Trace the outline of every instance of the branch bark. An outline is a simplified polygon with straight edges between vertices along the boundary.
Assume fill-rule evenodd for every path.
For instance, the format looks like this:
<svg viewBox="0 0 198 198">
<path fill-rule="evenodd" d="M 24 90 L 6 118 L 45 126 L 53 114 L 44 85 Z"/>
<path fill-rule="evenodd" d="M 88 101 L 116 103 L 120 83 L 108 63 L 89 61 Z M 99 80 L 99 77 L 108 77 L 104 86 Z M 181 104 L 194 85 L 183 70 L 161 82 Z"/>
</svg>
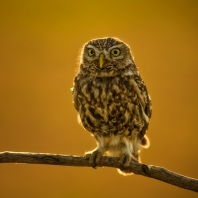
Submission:
<svg viewBox="0 0 198 198">
<path fill-rule="evenodd" d="M 58 154 L 40 153 L 18 152 L 5 152 L 0 152 L 0 163 L 20 163 L 37 164 L 58 165 L 69 166 L 90 167 L 88 157 L 80 156 L 64 155 Z M 132 172 L 136 174 L 148 177 L 162 181 L 179 187 L 193 191 L 198 192 L 198 180 L 196 179 L 181 175 L 173 172 L 162 167 L 144 164 L 139 163 L 135 161 L 132 161 L 129 168 L 126 170 Z M 119 163 L 119 158 L 103 156 L 97 167 L 101 167 L 105 166 L 108 167 L 119 168 L 120 164 Z"/>
</svg>

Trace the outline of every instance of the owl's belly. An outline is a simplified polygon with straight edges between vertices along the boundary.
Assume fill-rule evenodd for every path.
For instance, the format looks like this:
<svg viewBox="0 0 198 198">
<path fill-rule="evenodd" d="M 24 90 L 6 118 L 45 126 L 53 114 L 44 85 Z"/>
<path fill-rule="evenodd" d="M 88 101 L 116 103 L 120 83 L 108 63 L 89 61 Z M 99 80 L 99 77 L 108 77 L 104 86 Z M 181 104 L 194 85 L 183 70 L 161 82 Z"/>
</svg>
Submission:
<svg viewBox="0 0 198 198">
<path fill-rule="evenodd" d="M 88 131 L 93 133 L 96 132 L 104 135 L 113 134 L 122 134 L 127 130 L 129 133 L 135 129 L 141 130 L 144 124 L 140 112 L 140 108 L 137 95 L 134 90 L 130 87 L 126 87 L 126 83 L 120 84 L 119 85 L 114 83 L 110 83 L 106 84 L 103 84 L 103 86 L 93 86 L 89 87 L 89 91 L 82 87 L 82 93 L 79 97 L 80 105 L 79 113 L 81 120 L 82 124 Z"/>
</svg>

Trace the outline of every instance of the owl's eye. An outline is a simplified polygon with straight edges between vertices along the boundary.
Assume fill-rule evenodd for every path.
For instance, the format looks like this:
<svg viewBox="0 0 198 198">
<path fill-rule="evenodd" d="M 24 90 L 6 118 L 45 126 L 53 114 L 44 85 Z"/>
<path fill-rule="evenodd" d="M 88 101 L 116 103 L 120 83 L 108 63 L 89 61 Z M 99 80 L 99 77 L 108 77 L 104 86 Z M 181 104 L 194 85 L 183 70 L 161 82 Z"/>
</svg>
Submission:
<svg viewBox="0 0 198 198">
<path fill-rule="evenodd" d="M 88 54 L 91 58 L 92 55 L 93 57 L 95 53 L 94 49 L 90 48 L 88 50 Z"/>
<path fill-rule="evenodd" d="M 111 54 L 116 57 L 120 55 L 121 52 L 120 49 L 116 48 L 111 50 Z"/>
</svg>

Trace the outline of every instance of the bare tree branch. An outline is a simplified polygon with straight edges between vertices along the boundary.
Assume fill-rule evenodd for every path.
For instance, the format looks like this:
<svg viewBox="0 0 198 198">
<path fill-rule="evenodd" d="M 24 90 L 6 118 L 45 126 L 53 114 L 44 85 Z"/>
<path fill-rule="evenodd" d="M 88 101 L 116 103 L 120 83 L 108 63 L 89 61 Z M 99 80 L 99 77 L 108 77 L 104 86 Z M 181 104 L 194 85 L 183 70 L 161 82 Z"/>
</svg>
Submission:
<svg viewBox="0 0 198 198">
<path fill-rule="evenodd" d="M 80 156 L 65 155 L 57 154 L 40 153 L 18 152 L 5 152 L 0 152 L 0 163 L 20 163 L 39 164 L 58 165 L 71 166 L 90 167 L 88 157 Z M 164 168 L 156 166 L 143 164 L 139 163 L 135 161 L 132 161 L 130 167 L 126 170 L 134 173 L 140 175 L 156 179 L 179 187 L 193 191 L 198 192 L 198 180 L 178 174 Z M 109 167 L 119 168 L 120 164 L 119 163 L 119 158 L 112 157 L 108 157 L 104 156 L 98 165 L 99 168 L 104 166 Z"/>
</svg>

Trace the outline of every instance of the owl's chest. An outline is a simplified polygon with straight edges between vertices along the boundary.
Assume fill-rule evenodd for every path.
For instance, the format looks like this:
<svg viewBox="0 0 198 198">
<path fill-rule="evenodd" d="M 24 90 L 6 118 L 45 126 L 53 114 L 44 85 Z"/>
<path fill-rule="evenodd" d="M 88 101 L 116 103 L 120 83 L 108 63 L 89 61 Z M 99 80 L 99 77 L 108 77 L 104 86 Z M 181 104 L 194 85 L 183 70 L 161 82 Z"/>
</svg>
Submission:
<svg viewBox="0 0 198 198">
<path fill-rule="evenodd" d="M 96 129 L 104 131 L 107 130 L 114 130 L 120 128 L 122 128 L 132 120 L 134 116 L 133 115 L 136 107 L 137 99 L 137 95 L 134 90 L 130 82 L 130 77 L 126 76 L 125 78 L 118 77 L 104 78 L 94 78 L 90 80 L 85 80 L 80 82 L 78 88 L 78 98 L 80 107 L 79 110 L 79 114 L 81 118 L 82 124 L 90 131 L 96 131 Z"/>
<path fill-rule="evenodd" d="M 96 78 L 85 80 L 80 83 L 79 84 L 79 91 L 78 96 L 81 106 L 84 107 L 94 108 L 94 111 L 104 111 L 103 114 L 106 112 L 111 114 L 113 113 L 115 109 L 113 107 L 119 106 L 119 111 L 123 112 L 122 111 L 123 108 L 126 108 L 126 105 L 132 103 L 137 99 L 137 95 L 134 90 L 130 83 L 130 79 L 127 75 L 125 78 L 118 77 L 104 78 Z"/>
</svg>

